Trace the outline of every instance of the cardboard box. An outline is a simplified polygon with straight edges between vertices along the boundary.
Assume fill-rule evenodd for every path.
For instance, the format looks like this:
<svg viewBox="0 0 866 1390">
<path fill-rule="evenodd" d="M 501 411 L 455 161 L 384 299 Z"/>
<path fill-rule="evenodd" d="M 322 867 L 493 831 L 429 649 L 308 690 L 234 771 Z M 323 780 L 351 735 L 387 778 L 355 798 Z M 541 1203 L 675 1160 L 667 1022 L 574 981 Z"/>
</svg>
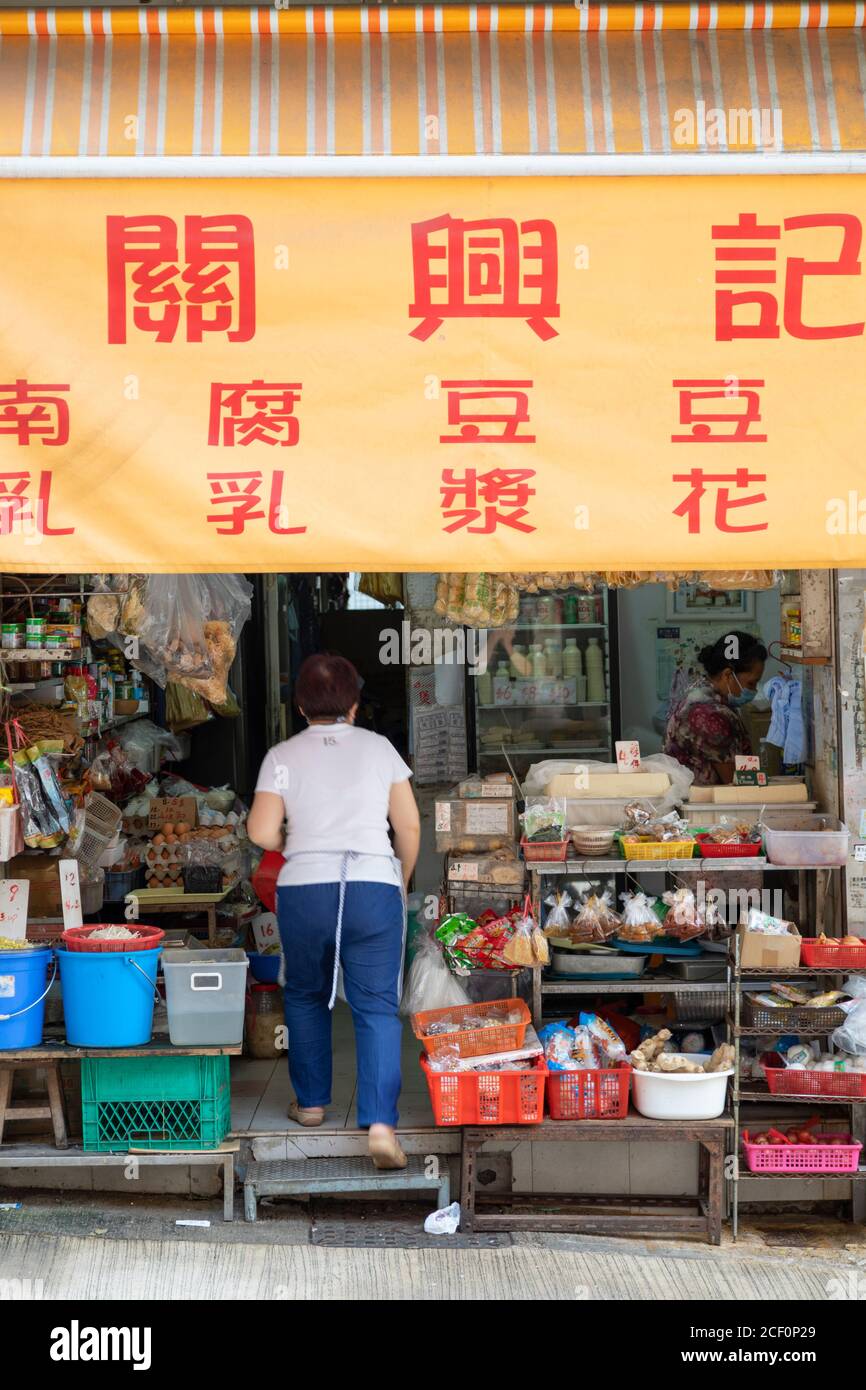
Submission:
<svg viewBox="0 0 866 1390">
<path fill-rule="evenodd" d="M 736 929 L 739 940 L 740 963 L 743 968 L 773 968 L 786 969 L 799 966 L 801 938 L 793 923 L 787 936 L 779 936 L 750 931 L 742 924 Z"/>
<path fill-rule="evenodd" d="M 197 827 L 197 804 L 194 797 L 176 797 L 172 798 L 152 798 L 148 817 L 149 829 L 157 831 L 167 822 L 175 823 L 179 822 L 185 822 L 192 828 Z"/>
<path fill-rule="evenodd" d="M 40 854 L 32 855 L 23 854 L 15 857 L 6 864 L 6 878 L 25 879 L 30 883 L 28 915 L 29 920 L 62 917 L 62 899 L 59 870 L 60 858 Z"/>
</svg>

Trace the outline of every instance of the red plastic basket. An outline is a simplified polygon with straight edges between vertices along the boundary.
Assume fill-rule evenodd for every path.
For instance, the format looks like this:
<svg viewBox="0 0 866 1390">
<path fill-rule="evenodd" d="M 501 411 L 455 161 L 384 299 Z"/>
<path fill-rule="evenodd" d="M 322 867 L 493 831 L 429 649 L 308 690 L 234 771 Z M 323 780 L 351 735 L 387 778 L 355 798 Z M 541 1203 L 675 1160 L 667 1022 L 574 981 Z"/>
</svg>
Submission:
<svg viewBox="0 0 866 1390">
<path fill-rule="evenodd" d="M 628 1063 L 623 1063 L 612 1069 L 590 1069 L 574 1071 L 549 1071 L 547 1087 L 549 1116 L 555 1120 L 598 1119 L 621 1119 L 626 1117 L 628 1111 L 631 1068 Z"/>
<path fill-rule="evenodd" d="M 566 860 L 570 842 L 568 838 L 561 841 L 530 841 L 523 837 L 520 844 L 525 862 L 561 862 Z"/>
<path fill-rule="evenodd" d="M 522 1047 L 527 1026 L 531 1021 L 531 1015 L 525 1002 L 517 997 L 419 1012 L 411 1018 L 414 1033 L 428 1054 L 434 1054 L 444 1048 L 456 1045 L 461 1058 L 511 1051 Z M 508 1015 L 513 1012 L 521 1014 L 521 1022 L 512 1024 L 504 1023 L 500 1027 L 471 1028 L 472 1016 Z M 428 1036 L 429 1024 L 440 1020 L 466 1022 L 467 1026 L 460 1031 Z"/>
<path fill-rule="evenodd" d="M 817 1096 L 842 1096 L 854 1098 L 866 1097 L 866 1073 L 821 1072 L 785 1067 L 781 1061 L 777 1064 L 762 1064 L 769 1090 L 773 1094 Z"/>
<path fill-rule="evenodd" d="M 743 1138 L 742 1144 L 748 1168 L 752 1172 L 772 1172 L 777 1173 L 802 1172 L 824 1173 L 857 1172 L 862 1145 L 848 1135 L 848 1143 L 844 1145 L 819 1144 L 814 1145 L 796 1144 L 760 1145 Z"/>
<path fill-rule="evenodd" d="M 123 952 L 156 949 L 165 937 L 165 931 L 154 926 L 138 924 L 134 925 L 123 923 L 135 934 L 134 938 L 122 939 L 101 939 L 93 940 L 91 934 L 104 924 L 97 924 L 68 928 L 61 934 L 61 939 L 67 950 L 78 952 Z"/>
<path fill-rule="evenodd" d="M 801 962 L 804 966 L 837 968 L 841 971 L 851 969 L 866 969 L 866 940 L 859 946 L 827 946 L 814 939 L 801 938 Z"/>
<path fill-rule="evenodd" d="M 436 1125 L 444 1126 L 471 1125 L 528 1125 L 541 1123 L 544 1115 L 545 1080 L 548 1074 L 543 1057 L 527 1062 L 527 1071 L 474 1072 L 437 1072 L 431 1068 L 425 1054 L 420 1055 L 421 1068 L 426 1078 Z"/>
<path fill-rule="evenodd" d="M 710 841 L 706 833 L 698 833 L 694 836 L 699 845 L 701 856 L 705 858 L 737 858 L 756 857 L 761 854 L 762 846 L 760 841 L 752 843 L 741 844 L 735 843 L 721 844 Z"/>
</svg>

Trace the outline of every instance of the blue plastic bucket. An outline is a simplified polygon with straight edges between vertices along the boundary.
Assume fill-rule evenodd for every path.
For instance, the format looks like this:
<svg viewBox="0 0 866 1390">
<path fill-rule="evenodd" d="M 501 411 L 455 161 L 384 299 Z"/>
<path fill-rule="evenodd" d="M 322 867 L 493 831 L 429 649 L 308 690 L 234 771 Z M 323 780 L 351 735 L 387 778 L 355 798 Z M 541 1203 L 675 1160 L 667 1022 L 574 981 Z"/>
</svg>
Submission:
<svg viewBox="0 0 866 1390">
<path fill-rule="evenodd" d="M 58 950 L 64 1009 L 66 1038 L 71 1045 L 88 1047 L 135 1046 L 147 1043 L 151 1039 L 157 968 L 161 948 L 128 952 L 85 952 Z"/>
<path fill-rule="evenodd" d="M 53 953 L 50 948 L 0 951 L 0 1051 L 38 1046 L 42 1040 L 46 996 L 49 986 L 47 978 L 48 967 Z"/>
</svg>

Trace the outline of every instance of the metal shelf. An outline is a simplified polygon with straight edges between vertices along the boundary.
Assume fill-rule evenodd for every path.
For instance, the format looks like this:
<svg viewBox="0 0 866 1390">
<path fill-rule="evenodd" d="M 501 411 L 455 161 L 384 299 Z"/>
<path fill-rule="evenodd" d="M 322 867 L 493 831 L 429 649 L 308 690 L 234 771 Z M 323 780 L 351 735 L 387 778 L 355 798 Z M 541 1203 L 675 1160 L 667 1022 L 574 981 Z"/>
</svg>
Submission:
<svg viewBox="0 0 866 1390">
<path fill-rule="evenodd" d="M 631 994 L 654 993 L 683 993 L 696 994 L 717 993 L 726 989 L 726 982 L 689 981 L 667 977 L 644 976 L 621 980 L 604 980 L 546 981 L 542 976 L 541 987 L 542 994 L 599 993 L 618 993 Z"/>
<path fill-rule="evenodd" d="M 797 967 L 781 968 L 759 968 L 753 967 L 741 969 L 740 974 L 741 978 L 751 977 L 760 978 L 776 978 L 793 976 L 808 977 L 821 975 L 866 974 L 866 966 L 859 969 L 847 967 Z"/>
<path fill-rule="evenodd" d="M 609 745 L 585 746 L 578 747 L 565 744 L 549 748 L 533 746 L 529 747 L 522 747 L 506 743 L 497 748 L 485 748 L 482 742 L 479 746 L 479 755 L 485 756 L 503 757 L 503 748 L 507 754 L 546 754 L 559 753 L 565 755 L 584 754 L 609 751 Z"/>
<path fill-rule="evenodd" d="M 784 866 L 771 863 L 761 856 L 751 858 L 709 859 L 699 858 L 662 860 L 590 858 L 579 860 L 527 862 L 526 867 L 530 872 L 542 874 L 591 873 L 593 869 L 602 872 L 625 872 L 635 875 L 641 872 L 697 873 L 704 872 L 742 872 L 754 869 L 763 872 L 792 873 L 823 871 L 828 872 L 839 872 L 838 868 L 827 866 Z"/>
<path fill-rule="evenodd" d="M 829 1036 L 839 1025 L 821 1028 L 804 1028 L 790 1024 L 786 1027 L 779 1027 L 775 1028 L 761 1027 L 737 1026 L 732 1015 L 728 1014 L 727 1021 L 733 1035 L 744 1037 L 780 1037 L 788 1035 L 795 1035 L 799 1037 L 818 1037 Z"/>
<path fill-rule="evenodd" d="M 576 701 L 550 702 L 537 702 L 529 704 L 518 704 L 514 703 L 502 704 L 479 704 L 476 708 L 480 711 L 494 711 L 500 713 L 504 713 L 510 710 L 555 710 L 565 708 L 609 708 L 610 701 Z"/>
<path fill-rule="evenodd" d="M 817 1180 L 822 1182 L 835 1181 L 845 1182 L 866 1180 L 866 1169 L 859 1169 L 854 1172 L 805 1172 L 795 1171 L 756 1173 L 741 1170 L 738 1175 L 737 1182 L 765 1182 L 769 1180 L 784 1181 L 796 1180 L 811 1181 Z"/>
<path fill-rule="evenodd" d="M 86 659 L 83 650 L 77 650 L 67 647 L 48 649 L 30 649 L 26 648 L 4 649 L 0 650 L 0 660 L 4 663 L 56 661 L 58 662 L 74 660 L 84 662 Z"/>
<path fill-rule="evenodd" d="M 848 1106 L 866 1104 L 866 1096 L 857 1097 L 808 1094 L 771 1094 L 768 1089 L 761 1088 L 756 1090 L 739 1090 L 739 1101 L 746 1102 L 793 1103 L 797 1104 L 805 1102 L 817 1107 L 827 1104 Z"/>
</svg>

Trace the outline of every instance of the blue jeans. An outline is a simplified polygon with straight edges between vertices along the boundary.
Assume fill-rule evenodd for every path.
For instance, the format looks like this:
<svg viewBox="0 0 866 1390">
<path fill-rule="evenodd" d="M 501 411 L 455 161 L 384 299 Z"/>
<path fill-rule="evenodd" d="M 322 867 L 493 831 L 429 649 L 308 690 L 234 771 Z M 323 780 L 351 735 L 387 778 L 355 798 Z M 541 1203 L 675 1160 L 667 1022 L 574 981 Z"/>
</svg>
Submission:
<svg viewBox="0 0 866 1390">
<path fill-rule="evenodd" d="M 403 953 L 403 903 L 397 885 L 368 882 L 349 882 L 346 886 L 341 945 L 344 991 L 353 1016 L 358 1068 L 357 1107 L 359 1128 L 378 1123 L 397 1126 L 397 1101 L 400 1093 L 402 1024 L 398 1015 L 399 979 Z M 332 1058 L 330 997 L 334 962 L 339 883 L 279 887 L 277 894 L 278 923 L 285 961 L 284 1009 L 288 1035 L 288 1067 L 298 1103 L 303 1108 L 327 1106 L 331 1102 Z"/>
</svg>

